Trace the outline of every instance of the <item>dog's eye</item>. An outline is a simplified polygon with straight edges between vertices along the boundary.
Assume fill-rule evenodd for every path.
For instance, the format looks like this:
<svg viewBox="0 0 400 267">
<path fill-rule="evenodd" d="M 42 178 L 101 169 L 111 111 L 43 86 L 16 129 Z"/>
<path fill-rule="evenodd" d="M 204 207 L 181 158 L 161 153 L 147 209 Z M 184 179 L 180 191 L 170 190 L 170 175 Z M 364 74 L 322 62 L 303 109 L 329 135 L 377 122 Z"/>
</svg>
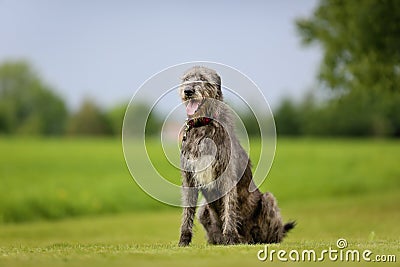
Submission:
<svg viewBox="0 0 400 267">
<path fill-rule="evenodd" d="M 206 81 L 206 80 L 202 75 L 200 78 L 201 81 Z"/>
<path fill-rule="evenodd" d="M 190 78 L 189 77 L 185 77 L 183 81 L 186 81 L 184 82 L 189 81 Z"/>
</svg>

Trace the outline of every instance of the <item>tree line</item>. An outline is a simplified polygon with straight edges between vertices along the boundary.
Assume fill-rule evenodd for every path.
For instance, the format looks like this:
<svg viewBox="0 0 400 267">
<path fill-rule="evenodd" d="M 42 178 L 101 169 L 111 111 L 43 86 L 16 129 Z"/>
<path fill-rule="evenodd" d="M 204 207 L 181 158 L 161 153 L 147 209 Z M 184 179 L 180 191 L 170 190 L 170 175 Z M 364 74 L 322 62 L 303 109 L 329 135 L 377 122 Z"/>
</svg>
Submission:
<svg viewBox="0 0 400 267">
<path fill-rule="evenodd" d="M 324 101 L 316 101 L 314 96 L 305 97 L 299 104 L 287 98 L 275 112 L 278 131 L 283 134 L 294 135 L 353 136 L 385 136 L 400 137 L 400 1 L 392 0 L 371 0 L 357 1 L 335 0 L 320 0 L 318 5 L 310 17 L 297 19 L 296 25 L 302 41 L 305 46 L 317 45 L 323 49 L 323 56 L 318 75 L 320 91 L 330 92 L 331 96 Z"/>
<path fill-rule="evenodd" d="M 396 94 L 391 96 L 384 96 L 377 94 L 367 94 L 358 92 L 347 95 L 345 97 L 335 98 L 324 101 L 319 101 L 315 95 L 309 94 L 300 101 L 295 101 L 289 98 L 284 99 L 274 113 L 278 135 L 297 136 L 322 136 L 331 137 L 335 136 L 364 137 L 400 137 L 400 94 Z"/>
<path fill-rule="evenodd" d="M 19 60 L 21 61 L 9 61 L 5 62 L 0 65 L 0 134 L 7 135 L 41 135 L 45 136 L 58 135 L 77 135 L 83 136 L 88 135 L 92 136 L 101 135 L 120 135 L 122 130 L 122 125 L 127 103 L 123 103 L 106 110 L 98 106 L 93 100 L 89 99 L 84 100 L 78 110 L 73 112 L 69 111 L 63 99 L 58 95 L 52 87 L 44 83 L 28 62 Z M 147 133 L 152 134 L 156 134 L 161 123 L 156 116 L 150 116 L 147 129 Z M 140 114 L 147 110 L 146 104 L 139 104 L 133 108 Z"/>
<path fill-rule="evenodd" d="M 92 100 L 88 99 L 83 102 L 77 111 L 69 112 L 61 96 L 57 95 L 53 89 L 40 80 L 38 76 L 26 62 L 22 61 L 6 62 L 0 65 L 0 134 L 13 135 L 56 135 L 79 136 L 113 135 L 120 136 L 127 103 L 120 104 L 105 110 L 100 107 Z M 355 90 L 350 93 L 334 96 L 327 99 L 321 100 L 313 94 L 307 94 L 300 102 L 285 97 L 274 111 L 274 115 L 278 136 L 286 135 L 291 136 L 367 136 L 400 137 L 400 94 L 396 92 L 389 92 L 385 94 L 377 91 L 367 92 Z M 248 112 L 239 114 L 250 136 L 259 136 L 260 132 L 258 124 L 253 114 Z M 163 121 L 156 113 L 152 113 L 147 124 L 146 133 L 152 135 L 159 134 Z M 133 106 L 133 113 L 144 114 L 148 108 L 144 103 Z"/>
</svg>

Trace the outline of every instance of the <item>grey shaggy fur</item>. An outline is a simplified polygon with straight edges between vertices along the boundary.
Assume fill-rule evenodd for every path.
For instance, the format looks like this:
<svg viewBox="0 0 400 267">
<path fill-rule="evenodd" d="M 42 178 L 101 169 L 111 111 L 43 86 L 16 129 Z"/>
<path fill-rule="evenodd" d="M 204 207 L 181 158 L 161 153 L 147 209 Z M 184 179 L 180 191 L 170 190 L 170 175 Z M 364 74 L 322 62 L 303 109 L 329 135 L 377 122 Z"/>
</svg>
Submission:
<svg viewBox="0 0 400 267">
<path fill-rule="evenodd" d="M 182 78 L 182 84 L 179 89 L 180 98 L 187 103 L 194 100 L 201 103 L 194 114 L 188 115 L 188 119 L 195 121 L 205 117 L 213 118 L 209 123 L 184 130 L 181 150 L 182 188 L 183 213 L 179 246 L 186 246 L 190 244 L 192 237 L 192 230 L 199 190 L 205 199 L 198 212 L 198 218 L 206 231 L 209 244 L 238 244 L 277 243 L 282 241 L 288 231 L 294 227 L 294 222 L 283 224 L 276 200 L 271 193 L 262 193 L 257 189 L 251 193 L 248 188 L 255 188 L 252 176 L 250 159 L 234 134 L 234 127 L 230 109 L 226 105 L 217 103 L 223 101 L 220 76 L 213 70 L 205 67 L 195 66 L 187 71 Z"/>
</svg>

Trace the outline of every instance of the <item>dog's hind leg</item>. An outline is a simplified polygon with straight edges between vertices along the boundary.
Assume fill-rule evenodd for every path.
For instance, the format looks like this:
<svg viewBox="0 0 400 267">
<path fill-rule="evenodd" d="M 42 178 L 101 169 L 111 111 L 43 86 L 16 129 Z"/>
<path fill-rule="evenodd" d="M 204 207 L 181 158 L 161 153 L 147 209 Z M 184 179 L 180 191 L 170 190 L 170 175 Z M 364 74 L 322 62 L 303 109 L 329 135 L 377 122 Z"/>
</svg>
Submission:
<svg viewBox="0 0 400 267">
<path fill-rule="evenodd" d="M 260 214 L 259 221 L 261 233 L 261 238 L 260 243 L 277 243 L 281 242 L 284 236 L 284 228 L 282 220 L 278 206 L 276 200 L 272 194 L 267 192 L 262 195 L 260 200 L 262 203 L 262 209 Z"/>
<path fill-rule="evenodd" d="M 205 204 L 201 206 L 198 211 L 198 216 L 199 220 L 203 226 L 207 234 L 208 243 L 211 244 L 223 244 L 222 228 L 222 224 L 218 217 L 215 213 L 208 205 L 204 203 Z"/>
</svg>

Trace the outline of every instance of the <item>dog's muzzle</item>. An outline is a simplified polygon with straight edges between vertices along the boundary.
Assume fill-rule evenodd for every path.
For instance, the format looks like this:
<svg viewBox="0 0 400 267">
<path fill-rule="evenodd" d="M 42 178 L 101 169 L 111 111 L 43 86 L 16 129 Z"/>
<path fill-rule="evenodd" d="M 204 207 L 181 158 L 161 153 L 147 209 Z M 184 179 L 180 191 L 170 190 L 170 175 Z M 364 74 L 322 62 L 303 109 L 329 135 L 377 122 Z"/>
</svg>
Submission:
<svg viewBox="0 0 400 267">
<path fill-rule="evenodd" d="M 192 87 L 187 87 L 184 89 L 184 93 L 186 97 L 190 97 L 194 95 L 195 91 Z"/>
</svg>

